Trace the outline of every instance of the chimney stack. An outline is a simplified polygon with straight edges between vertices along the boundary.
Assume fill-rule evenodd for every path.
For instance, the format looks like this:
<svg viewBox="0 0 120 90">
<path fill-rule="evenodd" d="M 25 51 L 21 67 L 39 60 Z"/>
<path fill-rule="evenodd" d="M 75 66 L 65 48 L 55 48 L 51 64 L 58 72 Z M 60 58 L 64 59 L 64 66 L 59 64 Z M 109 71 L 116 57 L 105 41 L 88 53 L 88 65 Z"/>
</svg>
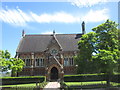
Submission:
<svg viewBox="0 0 120 90">
<path fill-rule="evenodd" d="M 55 36 L 55 30 L 53 30 L 53 36 Z"/>
<path fill-rule="evenodd" d="M 23 29 L 22 33 L 22 37 L 25 37 L 25 31 Z"/>
<path fill-rule="evenodd" d="M 82 34 L 85 34 L 85 22 L 83 20 L 82 25 Z"/>
<path fill-rule="evenodd" d="M 53 30 L 53 34 L 55 34 L 55 30 Z"/>
</svg>

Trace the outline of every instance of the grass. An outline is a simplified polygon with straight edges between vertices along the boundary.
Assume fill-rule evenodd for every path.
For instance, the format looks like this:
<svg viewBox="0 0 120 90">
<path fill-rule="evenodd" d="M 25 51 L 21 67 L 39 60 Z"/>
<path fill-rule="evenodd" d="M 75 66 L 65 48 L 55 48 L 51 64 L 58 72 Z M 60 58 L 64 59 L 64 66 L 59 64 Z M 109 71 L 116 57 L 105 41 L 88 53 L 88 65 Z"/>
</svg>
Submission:
<svg viewBox="0 0 120 90">
<path fill-rule="evenodd" d="M 4 85 L 0 86 L 1 87 L 36 87 L 36 83 L 32 83 L 28 84 L 23 84 L 11 85 Z M 48 83 L 46 82 L 42 82 L 44 83 L 39 83 L 38 86 L 40 86 L 42 88 Z"/>
<path fill-rule="evenodd" d="M 0 79 L 9 79 L 12 78 L 10 79 L 21 78 L 44 78 L 46 76 L 21 76 L 19 77 L 0 77 Z"/>
<path fill-rule="evenodd" d="M 95 82 L 66 82 L 64 83 L 68 86 L 74 86 L 87 85 L 100 84 L 106 84 L 106 81 L 97 81 Z"/>
<path fill-rule="evenodd" d="M 80 74 L 68 75 L 64 75 L 64 77 L 71 76 L 91 76 L 96 75 L 94 76 L 99 75 L 106 75 L 106 73 L 96 73 L 92 74 Z M 113 73 L 113 75 L 120 75 L 120 73 Z"/>
<path fill-rule="evenodd" d="M 32 86 L 32 87 L 36 86 L 36 83 L 32 83 L 30 84 L 23 84 L 11 85 L 4 85 L 0 86 L 1 87 L 28 87 Z"/>
<path fill-rule="evenodd" d="M 106 81 L 97 81 L 95 82 L 63 82 L 68 86 L 76 86 L 89 85 L 97 85 L 102 84 L 107 85 Z M 111 86 L 115 86 L 120 87 L 120 83 L 110 82 Z"/>
<path fill-rule="evenodd" d="M 81 74 L 69 75 L 64 75 L 64 77 L 71 76 L 86 76 L 99 75 L 104 75 L 104 73 L 98 73 L 100 74 L 96 73 L 94 74 Z"/>
<path fill-rule="evenodd" d="M 113 86 L 120 86 L 120 83 L 111 82 L 109 83 Z"/>
</svg>

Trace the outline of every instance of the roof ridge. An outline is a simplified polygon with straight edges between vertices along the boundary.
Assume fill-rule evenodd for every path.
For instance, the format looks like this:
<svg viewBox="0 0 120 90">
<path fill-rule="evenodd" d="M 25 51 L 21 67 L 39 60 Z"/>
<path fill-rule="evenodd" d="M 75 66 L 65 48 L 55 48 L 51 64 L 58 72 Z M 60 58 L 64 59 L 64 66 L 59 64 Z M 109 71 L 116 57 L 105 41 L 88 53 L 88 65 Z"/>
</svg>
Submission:
<svg viewBox="0 0 120 90">
<path fill-rule="evenodd" d="M 24 36 L 52 36 L 54 34 L 27 34 Z M 80 34 L 82 33 L 78 33 L 74 34 L 55 34 L 58 35 L 75 35 Z"/>
</svg>

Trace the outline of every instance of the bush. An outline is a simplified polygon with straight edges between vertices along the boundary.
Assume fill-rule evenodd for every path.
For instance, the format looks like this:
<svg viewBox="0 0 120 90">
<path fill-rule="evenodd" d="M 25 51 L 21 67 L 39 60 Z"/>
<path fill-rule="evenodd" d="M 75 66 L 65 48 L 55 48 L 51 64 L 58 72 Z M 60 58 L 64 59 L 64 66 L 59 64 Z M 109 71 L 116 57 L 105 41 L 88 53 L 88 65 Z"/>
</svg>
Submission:
<svg viewBox="0 0 120 90">
<path fill-rule="evenodd" d="M 106 80 L 105 75 L 100 75 L 94 74 L 96 75 L 90 74 L 92 75 L 88 74 L 82 75 L 84 74 L 80 75 L 68 75 L 64 76 L 64 81 L 67 82 L 84 82 L 97 81 L 105 81 Z"/>
<path fill-rule="evenodd" d="M 104 74 L 82 74 L 78 75 L 64 75 L 64 81 L 67 82 L 84 82 L 97 81 L 106 81 L 107 80 L 107 76 Z M 113 82 L 120 83 L 120 74 L 113 74 L 115 75 L 111 75 L 110 79 L 112 83 Z"/>
<path fill-rule="evenodd" d="M 120 74 L 116 75 L 111 76 L 111 82 L 120 83 Z"/>
<path fill-rule="evenodd" d="M 44 81 L 46 81 L 46 80 L 45 76 L 25 76 L 23 77 L 5 77 L 1 78 L 2 82 L 2 85 L 8 85 L 21 84 L 35 83 L 40 83 Z"/>
</svg>

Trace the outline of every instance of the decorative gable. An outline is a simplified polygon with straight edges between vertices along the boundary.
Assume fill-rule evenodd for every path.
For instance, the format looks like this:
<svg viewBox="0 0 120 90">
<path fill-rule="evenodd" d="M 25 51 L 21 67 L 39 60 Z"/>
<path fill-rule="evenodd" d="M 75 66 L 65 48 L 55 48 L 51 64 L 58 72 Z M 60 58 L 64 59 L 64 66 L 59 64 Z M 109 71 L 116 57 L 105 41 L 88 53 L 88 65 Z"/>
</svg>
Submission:
<svg viewBox="0 0 120 90">
<path fill-rule="evenodd" d="M 53 36 L 47 47 L 47 48 L 51 54 L 51 55 L 55 55 L 59 53 L 58 52 L 62 50 L 62 47 L 56 37 L 55 33 L 53 33 Z"/>
</svg>

